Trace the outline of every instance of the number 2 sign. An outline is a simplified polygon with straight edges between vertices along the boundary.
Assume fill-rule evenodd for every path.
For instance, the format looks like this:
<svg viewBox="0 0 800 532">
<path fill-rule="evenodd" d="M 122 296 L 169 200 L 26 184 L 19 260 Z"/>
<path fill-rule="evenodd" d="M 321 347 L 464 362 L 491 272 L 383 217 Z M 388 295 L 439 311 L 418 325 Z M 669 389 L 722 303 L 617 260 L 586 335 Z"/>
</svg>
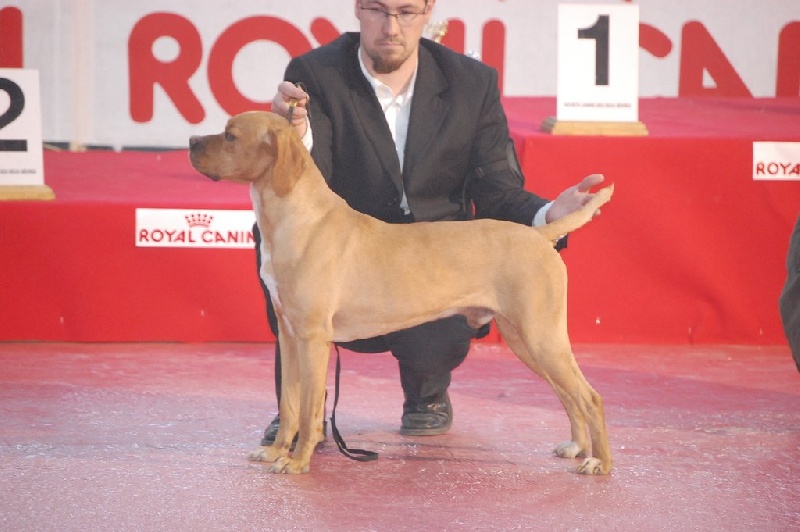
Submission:
<svg viewBox="0 0 800 532">
<path fill-rule="evenodd" d="M 573 4 L 563 4 L 559 6 L 558 19 L 557 100 L 557 120 L 571 122 L 637 123 L 638 114 L 639 7 L 635 5 Z"/>
<path fill-rule="evenodd" d="M 49 187 L 44 187 L 41 120 L 38 71 L 25 69 L 0 69 L 0 200 L 19 199 L 52 199 L 53 193 Z"/>
</svg>

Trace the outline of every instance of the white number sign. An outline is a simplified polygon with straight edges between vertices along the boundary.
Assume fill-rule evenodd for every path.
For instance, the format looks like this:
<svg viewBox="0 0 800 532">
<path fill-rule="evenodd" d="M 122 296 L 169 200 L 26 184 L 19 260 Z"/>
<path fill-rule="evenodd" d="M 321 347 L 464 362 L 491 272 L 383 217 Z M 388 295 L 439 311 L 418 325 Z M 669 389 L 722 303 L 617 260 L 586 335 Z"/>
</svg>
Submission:
<svg viewBox="0 0 800 532">
<path fill-rule="evenodd" d="M 561 4 L 558 12 L 557 121 L 637 122 L 638 115 L 639 6 L 635 5 L 573 4 Z"/>
<path fill-rule="evenodd" d="M 42 144 L 42 126 L 38 71 L 25 69 L 0 69 L 0 199 L 44 199 L 52 194 L 49 188 L 44 187 L 44 178 Z M 15 197 L 21 190 L 23 196 Z"/>
</svg>

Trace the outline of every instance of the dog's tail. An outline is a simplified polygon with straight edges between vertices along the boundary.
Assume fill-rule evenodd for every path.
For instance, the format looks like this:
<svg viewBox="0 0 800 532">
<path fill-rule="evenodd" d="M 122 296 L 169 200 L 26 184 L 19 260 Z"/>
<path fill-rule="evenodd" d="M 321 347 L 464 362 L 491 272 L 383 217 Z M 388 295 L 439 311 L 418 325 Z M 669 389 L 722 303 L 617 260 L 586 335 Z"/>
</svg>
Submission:
<svg viewBox="0 0 800 532">
<path fill-rule="evenodd" d="M 546 238 L 551 241 L 555 241 L 567 234 L 581 227 L 590 221 L 596 212 L 605 204 L 610 201 L 614 188 L 613 184 L 599 190 L 585 205 L 569 214 L 555 221 L 536 228 Z"/>
</svg>

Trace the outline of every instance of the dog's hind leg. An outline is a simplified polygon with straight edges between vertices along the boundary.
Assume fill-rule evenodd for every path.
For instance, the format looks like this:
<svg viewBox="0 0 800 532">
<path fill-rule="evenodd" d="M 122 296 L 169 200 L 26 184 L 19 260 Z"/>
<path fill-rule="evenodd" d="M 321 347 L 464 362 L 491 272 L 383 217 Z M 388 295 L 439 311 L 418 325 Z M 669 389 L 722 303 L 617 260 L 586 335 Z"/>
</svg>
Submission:
<svg viewBox="0 0 800 532">
<path fill-rule="evenodd" d="M 571 439 L 560 444 L 554 449 L 554 454 L 559 457 L 565 458 L 588 457 L 591 453 L 591 442 L 587 426 L 587 421 L 580 406 L 576 403 L 572 395 L 568 393 L 559 385 L 550 379 L 546 378 L 559 398 L 567 413 L 570 421 L 571 429 Z"/>
<path fill-rule="evenodd" d="M 573 441 L 561 445 L 555 450 L 559 456 L 568 457 L 572 454 L 586 458 L 577 471 L 581 474 L 606 474 L 610 471 L 612 463 L 605 422 L 602 397 L 590 386 L 579 368 L 568 344 L 560 349 L 541 353 L 539 363 L 558 395 L 563 397 L 562 402 L 569 413 L 570 405 L 576 405 L 582 415 L 570 419 L 574 426 L 579 419 L 581 423 L 586 422 L 577 436 L 573 431 Z M 587 448 L 584 438 L 586 424 L 591 440 L 591 447 Z"/>
<path fill-rule="evenodd" d="M 582 457 L 586 458 L 577 471 L 584 474 L 607 474 L 611 468 L 611 457 L 604 417 L 604 411 L 602 398 L 590 385 L 575 362 L 571 349 L 562 356 L 571 358 L 573 369 L 574 379 L 574 386 L 568 391 L 554 379 L 550 382 L 559 396 L 565 396 L 567 401 L 576 402 L 581 414 L 583 439 L 586 436 L 586 425 L 591 439 L 591 446 L 587 446 L 588 441 L 576 438 L 574 428 L 572 441 L 563 442 L 554 451 L 556 455 L 566 458 Z"/>
<path fill-rule="evenodd" d="M 543 327 L 537 327 L 538 338 L 524 338 L 525 332 L 520 330 L 503 317 L 498 316 L 496 320 L 500 331 L 509 346 L 522 361 L 551 385 L 564 407 L 570 421 L 572 440 L 559 445 L 555 452 L 560 457 L 587 457 L 577 471 L 587 474 L 604 474 L 609 472 L 612 464 L 604 418 L 602 398 L 588 383 L 577 365 L 567 339 L 558 339 L 558 333 L 553 331 L 545 331 Z"/>
<path fill-rule="evenodd" d="M 555 383 L 536 364 L 533 357 L 514 326 L 504 318 L 497 316 L 496 321 L 499 330 L 504 340 L 509 347 L 525 365 L 550 384 L 563 406 L 569 418 L 572 439 L 559 445 L 555 450 L 555 454 L 564 458 L 574 458 L 580 456 L 588 456 L 590 449 L 590 441 L 585 418 L 580 408 L 571 396 L 562 387 Z"/>
</svg>

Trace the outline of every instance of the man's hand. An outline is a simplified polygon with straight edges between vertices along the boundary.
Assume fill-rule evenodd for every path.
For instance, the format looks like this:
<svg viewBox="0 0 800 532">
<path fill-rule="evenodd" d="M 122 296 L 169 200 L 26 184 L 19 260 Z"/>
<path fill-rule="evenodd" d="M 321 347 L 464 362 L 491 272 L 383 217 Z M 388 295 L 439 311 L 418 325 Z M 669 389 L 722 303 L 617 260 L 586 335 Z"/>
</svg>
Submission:
<svg viewBox="0 0 800 532">
<path fill-rule="evenodd" d="M 595 195 L 589 191 L 593 187 L 603 182 L 604 178 L 603 174 L 593 174 L 586 177 L 578 184 L 563 191 L 552 203 L 546 214 L 545 218 L 548 223 L 556 220 L 578 209 L 588 202 Z M 598 216 L 599 210 L 593 215 Z"/>
<path fill-rule="evenodd" d="M 284 81 L 279 84 L 277 93 L 273 99 L 272 106 L 272 112 L 276 113 L 288 119 L 289 115 L 290 107 L 293 107 L 292 116 L 292 125 L 301 139 L 305 135 L 308 124 L 308 111 L 306 107 L 309 100 L 309 95 L 301 88 L 287 81 Z"/>
</svg>

